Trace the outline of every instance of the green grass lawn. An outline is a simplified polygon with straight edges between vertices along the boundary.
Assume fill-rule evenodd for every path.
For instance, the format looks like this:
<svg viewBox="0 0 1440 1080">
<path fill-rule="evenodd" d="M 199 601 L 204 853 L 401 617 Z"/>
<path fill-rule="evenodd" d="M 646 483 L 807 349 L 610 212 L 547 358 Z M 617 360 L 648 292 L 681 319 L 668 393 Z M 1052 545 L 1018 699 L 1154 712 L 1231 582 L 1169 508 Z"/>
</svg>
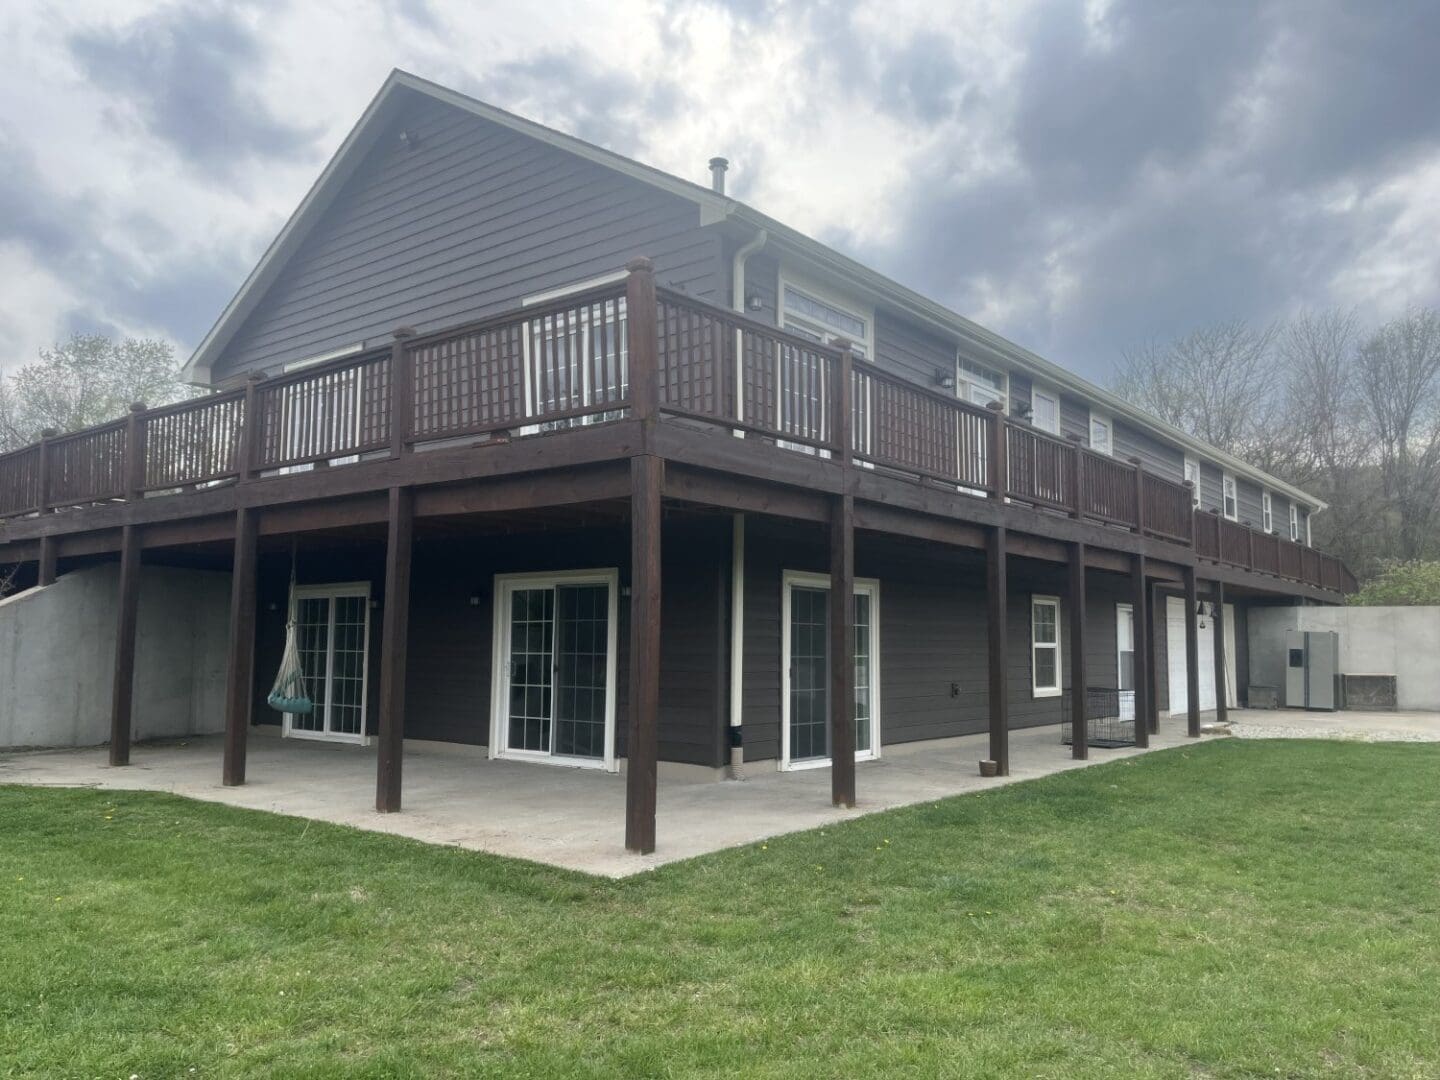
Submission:
<svg viewBox="0 0 1440 1080">
<path fill-rule="evenodd" d="M 618 883 L 478 854 L 154 794 L 0 788 L 0 1075 L 143 1077 L 232 1075 L 807 1076 L 1440 1076 L 1440 746 L 1220 741 L 885 814 L 691 861 Z"/>
</svg>

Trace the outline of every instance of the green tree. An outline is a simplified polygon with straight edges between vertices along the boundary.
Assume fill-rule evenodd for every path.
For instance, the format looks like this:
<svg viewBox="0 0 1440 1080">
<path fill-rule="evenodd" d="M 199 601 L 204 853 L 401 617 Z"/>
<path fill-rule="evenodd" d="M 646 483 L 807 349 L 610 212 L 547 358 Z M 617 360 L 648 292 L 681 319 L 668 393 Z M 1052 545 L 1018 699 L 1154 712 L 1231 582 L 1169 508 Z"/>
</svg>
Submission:
<svg viewBox="0 0 1440 1080">
<path fill-rule="evenodd" d="M 1348 598 L 1347 603 L 1360 606 L 1394 605 L 1403 606 L 1440 605 L 1440 561 L 1409 560 L 1405 561 L 1391 561 L 1385 564 L 1380 573 L 1359 591 Z"/>
<path fill-rule="evenodd" d="M 182 399 L 192 392 L 179 381 L 173 348 L 160 340 L 128 338 L 117 342 L 98 334 L 74 334 L 68 341 L 40 351 L 39 359 L 19 368 L 7 378 L 0 379 L 0 452 L 34 442 L 45 427 L 69 432 L 123 416 L 130 404 L 140 400 L 153 407 Z"/>
</svg>

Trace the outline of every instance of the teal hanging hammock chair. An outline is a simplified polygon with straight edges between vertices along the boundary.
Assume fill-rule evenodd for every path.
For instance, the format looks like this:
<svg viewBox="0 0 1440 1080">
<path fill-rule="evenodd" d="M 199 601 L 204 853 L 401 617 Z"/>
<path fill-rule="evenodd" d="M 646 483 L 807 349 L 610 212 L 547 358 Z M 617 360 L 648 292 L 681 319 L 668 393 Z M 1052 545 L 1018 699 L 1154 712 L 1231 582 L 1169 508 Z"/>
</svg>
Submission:
<svg viewBox="0 0 1440 1080">
<path fill-rule="evenodd" d="M 280 666 L 275 682 L 267 698 L 269 706 L 283 713 L 298 714 L 311 714 L 314 710 L 314 703 L 309 694 L 299 656 L 298 641 L 298 608 L 296 596 L 296 569 L 297 553 L 295 544 L 292 540 L 292 560 L 285 644 Z"/>
</svg>

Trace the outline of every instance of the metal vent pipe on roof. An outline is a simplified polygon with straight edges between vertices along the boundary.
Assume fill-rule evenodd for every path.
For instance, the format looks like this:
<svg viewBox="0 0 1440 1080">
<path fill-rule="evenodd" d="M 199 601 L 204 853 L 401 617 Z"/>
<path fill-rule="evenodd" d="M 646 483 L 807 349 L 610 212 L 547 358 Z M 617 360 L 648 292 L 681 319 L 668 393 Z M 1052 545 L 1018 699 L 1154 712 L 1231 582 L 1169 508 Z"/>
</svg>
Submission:
<svg viewBox="0 0 1440 1080">
<path fill-rule="evenodd" d="M 712 190 L 718 194 L 725 194 L 725 175 L 728 168 L 728 162 L 726 158 L 717 156 L 709 159 L 709 168 L 711 172 L 712 184 Z"/>
</svg>

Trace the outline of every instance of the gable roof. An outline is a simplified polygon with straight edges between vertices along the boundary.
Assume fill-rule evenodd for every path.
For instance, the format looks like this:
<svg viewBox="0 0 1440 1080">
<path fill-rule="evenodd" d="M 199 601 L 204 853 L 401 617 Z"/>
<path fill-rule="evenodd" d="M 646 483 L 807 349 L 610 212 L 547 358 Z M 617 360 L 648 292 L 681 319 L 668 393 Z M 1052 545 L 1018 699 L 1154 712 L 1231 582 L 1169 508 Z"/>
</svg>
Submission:
<svg viewBox="0 0 1440 1080">
<path fill-rule="evenodd" d="M 1117 396 L 736 199 L 396 68 L 388 77 L 329 162 L 182 369 L 181 378 L 188 382 L 206 384 L 214 363 L 378 139 L 398 100 L 408 92 L 423 95 L 697 204 L 702 226 L 727 221 L 768 233 L 769 245 L 789 252 L 822 271 L 858 286 L 884 303 L 968 346 L 970 351 L 1008 369 L 1016 369 L 1105 408 L 1108 412 L 1308 507 L 1324 510 L 1326 503 L 1154 417 Z"/>
</svg>

